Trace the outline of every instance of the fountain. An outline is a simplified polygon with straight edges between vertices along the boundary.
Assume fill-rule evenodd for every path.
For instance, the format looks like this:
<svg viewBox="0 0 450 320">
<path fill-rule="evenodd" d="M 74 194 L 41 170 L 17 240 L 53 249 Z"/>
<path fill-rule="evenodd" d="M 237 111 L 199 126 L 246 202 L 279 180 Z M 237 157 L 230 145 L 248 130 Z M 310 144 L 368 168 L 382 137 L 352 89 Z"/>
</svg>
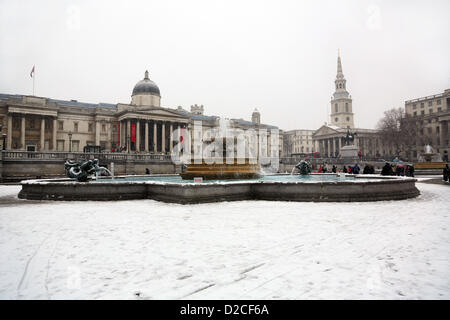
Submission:
<svg viewBox="0 0 450 320">
<path fill-rule="evenodd" d="M 431 145 L 425 145 L 424 148 L 424 152 L 421 153 L 418 158 L 418 162 L 414 163 L 414 168 L 419 169 L 426 170 L 441 169 L 445 168 L 446 163 L 442 161 L 441 155 L 439 153 L 435 152 Z"/>
<path fill-rule="evenodd" d="M 285 174 L 275 174 L 261 175 L 260 167 L 252 149 L 246 154 L 242 152 L 241 145 L 237 144 L 236 132 L 224 132 L 217 138 L 210 138 L 206 151 L 211 151 L 211 157 L 199 158 L 188 161 L 185 172 L 179 174 L 129 176 L 101 177 L 92 180 L 88 178 L 108 169 L 98 166 L 98 160 L 91 160 L 81 163 L 67 161 L 65 167 L 69 179 L 47 179 L 23 181 L 21 190 L 18 196 L 22 199 L 39 200 L 117 200 L 150 199 L 166 202 L 186 204 L 238 200 L 306 201 L 323 202 L 340 202 L 398 200 L 416 197 L 420 194 L 415 185 L 416 180 L 412 178 L 386 176 L 339 174 L 319 174 L 311 173 L 311 168 L 308 162 L 302 161 L 296 165 L 301 175 Z M 226 130 L 226 122 L 222 120 L 220 130 Z M 261 144 L 248 143 L 253 146 Z"/>
<path fill-rule="evenodd" d="M 256 158 L 244 157 L 238 157 L 237 147 L 238 143 L 237 138 L 233 131 L 229 129 L 229 120 L 221 118 L 219 121 L 219 132 L 218 137 L 211 137 L 204 142 L 215 145 L 213 151 L 214 156 L 207 159 L 202 158 L 200 164 L 198 160 L 193 159 L 187 164 L 185 172 L 180 174 L 183 180 L 191 180 L 195 178 L 201 178 L 204 180 L 219 180 L 242 179 L 253 179 L 261 176 L 261 169 Z"/>
</svg>

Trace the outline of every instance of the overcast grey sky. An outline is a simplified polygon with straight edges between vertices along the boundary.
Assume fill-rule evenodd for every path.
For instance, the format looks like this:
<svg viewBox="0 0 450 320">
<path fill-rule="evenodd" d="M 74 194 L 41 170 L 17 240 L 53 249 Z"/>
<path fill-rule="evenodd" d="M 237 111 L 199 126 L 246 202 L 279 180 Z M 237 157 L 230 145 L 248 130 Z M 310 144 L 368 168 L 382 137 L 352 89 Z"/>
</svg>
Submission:
<svg viewBox="0 0 450 320">
<path fill-rule="evenodd" d="M 330 98 L 333 92 L 338 47 L 340 51 L 348 89 L 353 98 L 356 127 L 373 128 L 386 109 L 403 106 L 405 100 L 438 93 L 450 87 L 450 1 L 376 1 L 244 1 L 191 0 L 187 1 L 12 1 L 0 0 L 0 93 L 32 94 L 31 68 L 36 64 L 36 95 L 62 99 L 75 99 L 86 102 L 130 103 L 132 89 L 136 82 L 143 78 L 146 68 L 161 90 L 162 106 L 176 108 L 179 104 L 188 109 L 193 104 L 204 104 L 206 114 L 249 119 L 255 106 L 260 110 L 262 122 L 276 125 L 283 129 L 316 129 L 329 120 Z"/>
</svg>

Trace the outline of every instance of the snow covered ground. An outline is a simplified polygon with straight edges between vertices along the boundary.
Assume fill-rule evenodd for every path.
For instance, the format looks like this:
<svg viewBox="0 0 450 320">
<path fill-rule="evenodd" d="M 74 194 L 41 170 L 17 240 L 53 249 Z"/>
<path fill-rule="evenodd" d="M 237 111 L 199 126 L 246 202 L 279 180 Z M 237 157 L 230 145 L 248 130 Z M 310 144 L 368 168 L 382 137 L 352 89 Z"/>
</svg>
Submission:
<svg viewBox="0 0 450 320">
<path fill-rule="evenodd" d="M 366 299 L 450 299 L 450 186 L 416 183 L 422 194 L 414 200 L 362 203 L 309 203 L 249 201 L 194 205 L 167 204 L 150 200 L 111 202 L 58 202 L 17 200 L 19 186 L 0 186 L 0 299 L 109 299 L 181 299 L 314 299 Z"/>
</svg>

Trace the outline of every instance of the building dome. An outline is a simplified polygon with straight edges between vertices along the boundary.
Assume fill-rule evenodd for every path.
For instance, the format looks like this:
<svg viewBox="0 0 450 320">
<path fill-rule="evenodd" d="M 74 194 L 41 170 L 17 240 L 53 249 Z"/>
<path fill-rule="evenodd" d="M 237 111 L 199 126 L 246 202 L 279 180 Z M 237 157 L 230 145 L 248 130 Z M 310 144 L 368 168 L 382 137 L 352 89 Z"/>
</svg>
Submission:
<svg viewBox="0 0 450 320">
<path fill-rule="evenodd" d="M 148 74 L 148 70 L 147 72 L 146 70 L 144 79 L 140 81 L 135 85 L 133 89 L 132 96 L 136 95 L 147 94 L 157 95 L 160 96 L 160 91 L 158 87 L 153 81 L 149 79 Z"/>
</svg>

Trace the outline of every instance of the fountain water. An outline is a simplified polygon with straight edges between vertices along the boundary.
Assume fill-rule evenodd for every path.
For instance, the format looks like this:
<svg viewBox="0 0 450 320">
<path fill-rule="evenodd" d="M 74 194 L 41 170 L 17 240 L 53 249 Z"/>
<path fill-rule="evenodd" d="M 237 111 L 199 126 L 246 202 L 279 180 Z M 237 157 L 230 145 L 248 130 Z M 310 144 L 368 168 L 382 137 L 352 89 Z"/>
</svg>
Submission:
<svg viewBox="0 0 450 320">
<path fill-rule="evenodd" d="M 185 172 L 181 173 L 182 180 L 191 180 L 200 176 L 204 180 L 237 179 L 252 179 L 261 176 L 261 168 L 257 161 L 248 157 L 242 158 L 238 158 L 237 145 L 237 136 L 229 127 L 229 119 L 220 118 L 217 137 L 211 137 L 208 143 L 216 145 L 218 149 L 214 151 L 214 157 L 207 159 L 202 158 L 201 163 L 196 163 L 193 159 L 187 164 Z"/>
</svg>

